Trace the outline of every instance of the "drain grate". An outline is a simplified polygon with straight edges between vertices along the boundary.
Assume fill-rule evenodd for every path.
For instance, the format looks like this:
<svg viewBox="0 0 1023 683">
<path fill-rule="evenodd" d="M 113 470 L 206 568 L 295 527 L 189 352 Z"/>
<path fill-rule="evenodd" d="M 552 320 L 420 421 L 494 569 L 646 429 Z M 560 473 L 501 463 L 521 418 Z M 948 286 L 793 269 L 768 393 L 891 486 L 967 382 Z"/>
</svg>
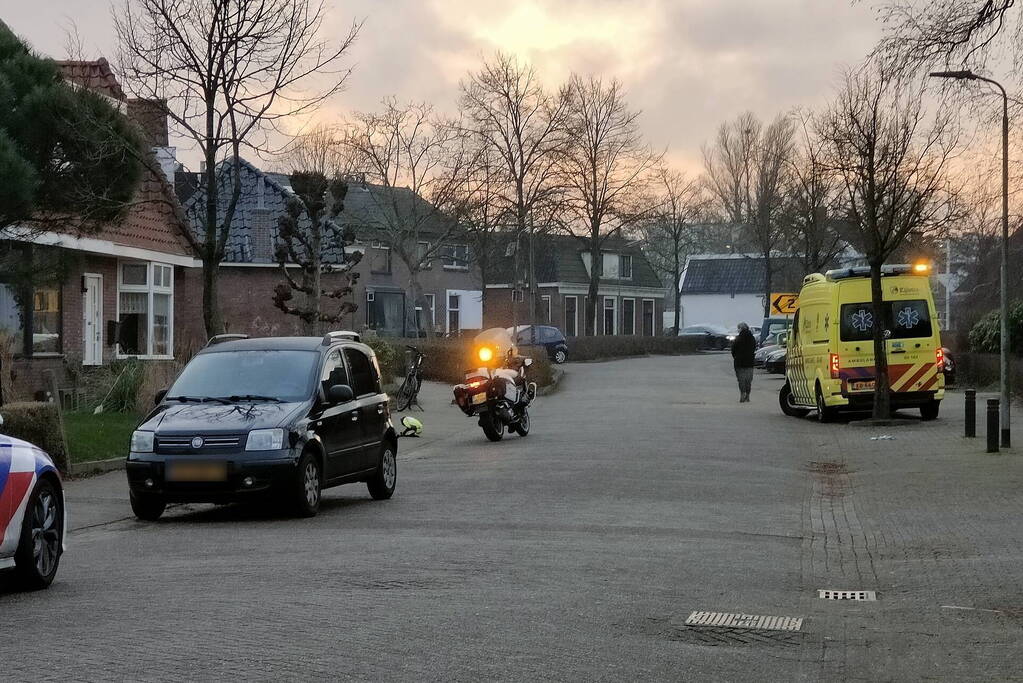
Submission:
<svg viewBox="0 0 1023 683">
<path fill-rule="evenodd" d="M 697 611 L 693 611 L 685 622 L 686 626 L 705 626 L 723 628 L 760 630 L 783 631 L 800 631 L 803 622 L 803 618 L 775 616 L 764 616 L 741 614 Z"/>
<path fill-rule="evenodd" d="M 817 591 L 819 599 L 838 600 L 876 601 L 876 592 L 867 590 L 830 590 L 822 589 Z"/>
</svg>

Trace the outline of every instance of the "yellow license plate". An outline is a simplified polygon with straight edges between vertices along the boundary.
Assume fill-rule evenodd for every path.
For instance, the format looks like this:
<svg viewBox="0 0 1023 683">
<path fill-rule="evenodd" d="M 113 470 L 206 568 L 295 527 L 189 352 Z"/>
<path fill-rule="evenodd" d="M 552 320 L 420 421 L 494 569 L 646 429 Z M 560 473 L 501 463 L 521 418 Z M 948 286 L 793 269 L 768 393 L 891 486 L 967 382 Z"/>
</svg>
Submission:
<svg viewBox="0 0 1023 683">
<path fill-rule="evenodd" d="M 873 391 L 875 387 L 875 380 L 867 380 L 863 381 L 849 381 L 849 390 L 855 392 L 860 392 Z"/>
<path fill-rule="evenodd" d="M 486 392 L 480 392 L 472 396 L 472 401 L 473 405 L 485 403 L 487 398 Z"/>
<path fill-rule="evenodd" d="M 227 467 L 225 462 L 171 462 L 167 464 L 166 481 L 187 482 L 203 482 L 226 481 L 227 477 Z"/>
</svg>

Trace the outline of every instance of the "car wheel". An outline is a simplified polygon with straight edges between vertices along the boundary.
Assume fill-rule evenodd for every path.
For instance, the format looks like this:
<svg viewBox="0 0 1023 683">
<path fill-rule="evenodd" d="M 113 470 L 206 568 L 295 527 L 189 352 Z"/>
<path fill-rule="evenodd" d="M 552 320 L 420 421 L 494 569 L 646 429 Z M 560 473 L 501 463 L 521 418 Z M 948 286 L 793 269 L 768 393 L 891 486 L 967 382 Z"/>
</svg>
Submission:
<svg viewBox="0 0 1023 683">
<path fill-rule="evenodd" d="M 500 418 L 495 411 L 488 411 L 480 415 L 479 424 L 490 441 L 496 442 L 502 440 L 504 432 L 504 425 Z"/>
<path fill-rule="evenodd" d="M 564 364 L 567 360 L 567 352 L 563 349 L 557 349 L 554 354 L 553 359 L 556 364 Z"/>
<path fill-rule="evenodd" d="M 62 552 L 64 525 L 64 509 L 62 496 L 52 481 L 47 477 L 38 482 L 27 504 L 18 547 L 15 556 L 16 571 L 24 587 L 31 590 L 46 588 L 51 584 L 56 574 Z"/>
<path fill-rule="evenodd" d="M 794 404 L 794 397 L 789 383 L 785 382 L 779 393 L 779 401 L 782 412 L 786 415 L 792 417 L 805 417 L 809 411 Z"/>
<path fill-rule="evenodd" d="M 530 424 L 530 419 L 527 407 L 523 407 L 518 421 L 510 428 L 520 436 L 524 437 L 529 434 Z"/>
<path fill-rule="evenodd" d="M 835 411 L 831 408 L 827 407 L 824 398 L 823 394 L 819 385 L 818 384 L 815 391 L 816 401 L 816 407 L 818 419 L 819 422 L 824 423 L 833 422 Z"/>
<path fill-rule="evenodd" d="M 132 510 L 136 517 L 141 520 L 153 522 L 158 520 L 166 509 L 166 502 L 162 499 L 156 496 L 136 493 L 132 490 L 129 496 Z"/>
<path fill-rule="evenodd" d="M 933 400 L 919 407 L 922 420 L 928 421 L 936 419 L 939 415 L 940 401 L 936 400 Z"/>
<path fill-rule="evenodd" d="M 372 498 L 376 500 L 383 500 L 391 498 L 395 490 L 397 473 L 396 458 L 396 450 L 393 443 L 386 441 L 382 444 L 380 462 L 376 471 L 372 477 L 367 483 L 368 490 Z"/>
<path fill-rule="evenodd" d="M 320 505 L 322 490 L 322 471 L 318 460 L 312 452 L 306 451 L 300 459 L 297 470 L 297 475 L 293 493 L 293 503 L 296 514 L 302 517 L 311 517 L 316 515 Z"/>
</svg>

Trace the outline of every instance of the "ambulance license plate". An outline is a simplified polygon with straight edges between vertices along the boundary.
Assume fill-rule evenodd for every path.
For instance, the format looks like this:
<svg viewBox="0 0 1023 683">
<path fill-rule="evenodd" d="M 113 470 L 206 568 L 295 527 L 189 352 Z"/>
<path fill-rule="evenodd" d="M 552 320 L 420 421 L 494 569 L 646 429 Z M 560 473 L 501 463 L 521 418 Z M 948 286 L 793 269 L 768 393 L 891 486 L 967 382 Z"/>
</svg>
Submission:
<svg viewBox="0 0 1023 683">
<path fill-rule="evenodd" d="M 849 390 L 853 392 L 860 392 L 873 391 L 875 387 L 875 380 L 865 380 L 861 381 L 849 381 Z"/>
</svg>

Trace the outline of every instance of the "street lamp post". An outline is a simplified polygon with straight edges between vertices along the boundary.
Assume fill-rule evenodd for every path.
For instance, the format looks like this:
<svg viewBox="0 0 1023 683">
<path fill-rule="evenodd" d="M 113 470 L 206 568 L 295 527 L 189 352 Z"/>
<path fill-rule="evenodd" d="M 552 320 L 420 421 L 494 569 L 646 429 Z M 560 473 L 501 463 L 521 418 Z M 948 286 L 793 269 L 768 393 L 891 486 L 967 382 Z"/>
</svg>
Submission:
<svg viewBox="0 0 1023 683">
<path fill-rule="evenodd" d="M 1010 425 L 1009 356 L 1008 305 L 1008 209 L 1008 100 L 1005 88 L 995 80 L 978 75 L 968 70 L 960 71 L 943 71 L 930 73 L 931 77 L 965 80 L 978 80 L 994 85 L 1000 90 L 1003 100 L 1002 133 L 1002 233 L 1000 263 L 1000 407 L 1001 446 L 1008 449 L 1011 445 Z"/>
</svg>

